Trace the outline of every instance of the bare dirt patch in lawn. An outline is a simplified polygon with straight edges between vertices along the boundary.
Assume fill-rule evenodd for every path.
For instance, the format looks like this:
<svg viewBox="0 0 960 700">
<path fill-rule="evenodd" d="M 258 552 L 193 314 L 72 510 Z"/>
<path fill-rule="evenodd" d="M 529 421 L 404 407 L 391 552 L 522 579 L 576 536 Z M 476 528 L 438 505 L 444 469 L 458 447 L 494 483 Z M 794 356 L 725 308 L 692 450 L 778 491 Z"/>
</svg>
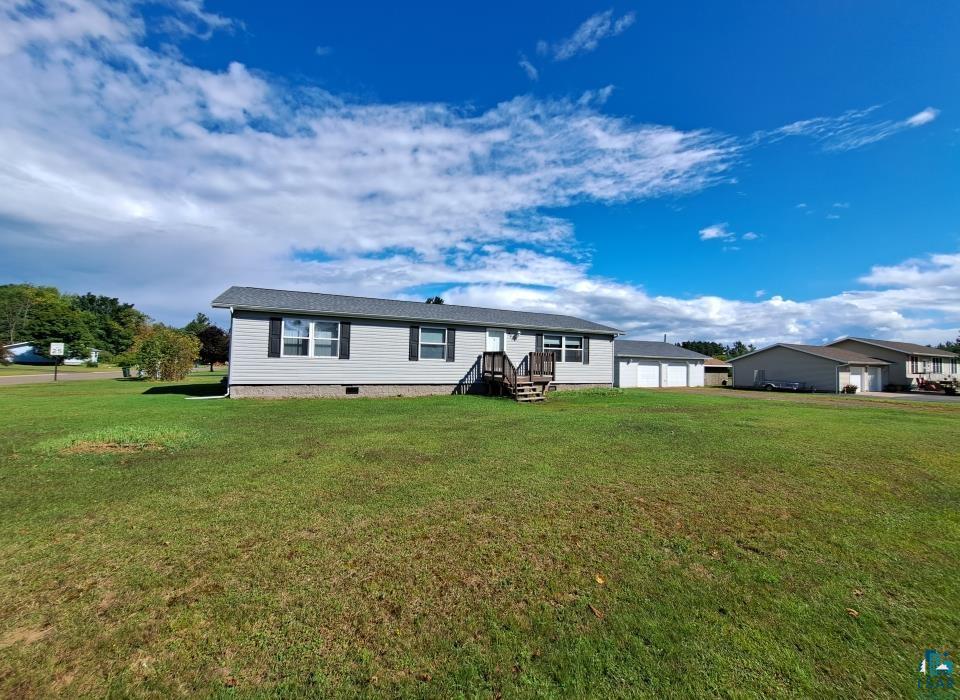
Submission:
<svg viewBox="0 0 960 700">
<path fill-rule="evenodd" d="M 52 631 L 52 627 L 42 628 L 21 627 L 13 630 L 0 637 L 0 649 L 4 649 L 21 643 L 27 645 L 31 644 L 44 638 Z"/>
</svg>

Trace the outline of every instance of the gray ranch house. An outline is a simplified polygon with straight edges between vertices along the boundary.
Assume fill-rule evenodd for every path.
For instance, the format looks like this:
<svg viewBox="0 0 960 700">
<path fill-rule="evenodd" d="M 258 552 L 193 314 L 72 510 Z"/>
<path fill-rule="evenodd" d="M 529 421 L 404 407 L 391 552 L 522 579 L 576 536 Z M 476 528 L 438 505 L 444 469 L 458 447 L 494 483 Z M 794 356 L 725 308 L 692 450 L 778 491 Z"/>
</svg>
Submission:
<svg viewBox="0 0 960 700">
<path fill-rule="evenodd" d="M 857 352 L 889 363 L 887 371 L 887 384 L 905 388 L 914 387 L 920 378 L 930 381 L 939 381 L 947 379 L 957 379 L 959 355 L 949 351 L 907 342 L 851 337 L 846 337 L 828 344 L 828 347 L 839 348 Z"/>
<path fill-rule="evenodd" d="M 840 392 L 847 385 L 856 386 L 860 392 L 881 391 L 887 383 L 888 362 L 840 347 L 778 343 L 729 360 L 733 367 L 733 383 L 736 388 L 765 388 L 769 386 L 768 382 L 800 382 L 807 390 L 830 392 Z"/>
<path fill-rule="evenodd" d="M 231 335 L 228 384 L 231 397 L 320 397 L 426 395 L 486 391 L 506 394 L 523 401 L 541 400 L 546 390 L 610 386 L 613 374 L 614 338 L 622 332 L 606 325 L 563 315 L 246 287 L 231 287 L 214 300 L 211 306 L 231 311 Z"/>
</svg>

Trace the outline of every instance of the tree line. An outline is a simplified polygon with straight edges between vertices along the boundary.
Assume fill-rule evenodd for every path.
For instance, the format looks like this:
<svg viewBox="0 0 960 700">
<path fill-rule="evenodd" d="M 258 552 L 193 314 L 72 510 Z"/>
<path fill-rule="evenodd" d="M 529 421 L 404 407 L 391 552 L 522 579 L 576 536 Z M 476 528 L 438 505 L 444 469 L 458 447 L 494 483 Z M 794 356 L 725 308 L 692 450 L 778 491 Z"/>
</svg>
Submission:
<svg viewBox="0 0 960 700">
<path fill-rule="evenodd" d="M 210 365 L 227 361 L 229 350 L 229 335 L 201 312 L 183 328 L 176 328 L 154 321 L 130 303 L 123 302 L 117 298 L 87 293 L 82 295 L 61 293 L 56 287 L 27 284 L 0 284 L 0 339 L 4 345 L 30 341 L 38 355 L 48 357 L 51 342 L 64 342 L 66 357 L 81 359 L 88 358 L 92 349 L 100 350 L 100 359 L 124 367 L 137 367 L 149 378 L 168 380 L 183 379 L 197 361 Z M 8 352 L 2 352 L 0 362 L 10 362 Z"/>
<path fill-rule="evenodd" d="M 678 342 L 677 346 L 712 357 L 722 360 L 726 360 L 743 355 L 756 350 L 755 344 L 746 344 L 739 340 L 731 344 L 724 344 L 713 341 L 697 340 Z"/>
</svg>

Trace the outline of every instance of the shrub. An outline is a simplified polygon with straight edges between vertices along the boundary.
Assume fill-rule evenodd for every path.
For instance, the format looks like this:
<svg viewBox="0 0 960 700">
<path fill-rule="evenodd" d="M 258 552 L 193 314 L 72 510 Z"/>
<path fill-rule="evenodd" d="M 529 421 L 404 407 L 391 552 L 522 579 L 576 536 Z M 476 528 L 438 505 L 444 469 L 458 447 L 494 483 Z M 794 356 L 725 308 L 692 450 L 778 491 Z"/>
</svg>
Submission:
<svg viewBox="0 0 960 700">
<path fill-rule="evenodd" d="M 855 394 L 859 388 L 855 385 L 849 384 L 842 387 L 842 392 L 846 394 Z"/>
<path fill-rule="evenodd" d="M 136 359 L 136 363 L 142 372 L 150 379 L 168 381 L 180 381 L 188 375 L 197 359 L 201 343 L 195 336 L 162 326 L 158 325 L 150 328 L 137 337 L 131 353 Z"/>
</svg>

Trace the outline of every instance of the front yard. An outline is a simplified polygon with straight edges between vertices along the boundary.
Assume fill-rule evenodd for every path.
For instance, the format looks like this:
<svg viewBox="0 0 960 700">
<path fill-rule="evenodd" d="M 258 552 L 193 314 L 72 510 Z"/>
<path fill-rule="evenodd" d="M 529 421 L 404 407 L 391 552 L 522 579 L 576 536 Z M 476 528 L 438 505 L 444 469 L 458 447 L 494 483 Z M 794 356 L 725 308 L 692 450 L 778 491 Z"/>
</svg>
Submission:
<svg viewBox="0 0 960 700">
<path fill-rule="evenodd" d="M 475 397 L 370 400 L 186 401 L 183 394 L 217 393 L 216 378 L 199 377 L 182 386 L 113 380 L 0 387 L 0 693 L 7 696 L 228 694 L 468 696 L 569 695 L 684 697 L 694 695 L 902 696 L 917 692 L 917 666 L 925 648 L 958 650 L 960 637 L 960 406 L 784 396 L 763 401 L 689 392 L 604 391 L 558 394 L 541 406 Z"/>
</svg>

